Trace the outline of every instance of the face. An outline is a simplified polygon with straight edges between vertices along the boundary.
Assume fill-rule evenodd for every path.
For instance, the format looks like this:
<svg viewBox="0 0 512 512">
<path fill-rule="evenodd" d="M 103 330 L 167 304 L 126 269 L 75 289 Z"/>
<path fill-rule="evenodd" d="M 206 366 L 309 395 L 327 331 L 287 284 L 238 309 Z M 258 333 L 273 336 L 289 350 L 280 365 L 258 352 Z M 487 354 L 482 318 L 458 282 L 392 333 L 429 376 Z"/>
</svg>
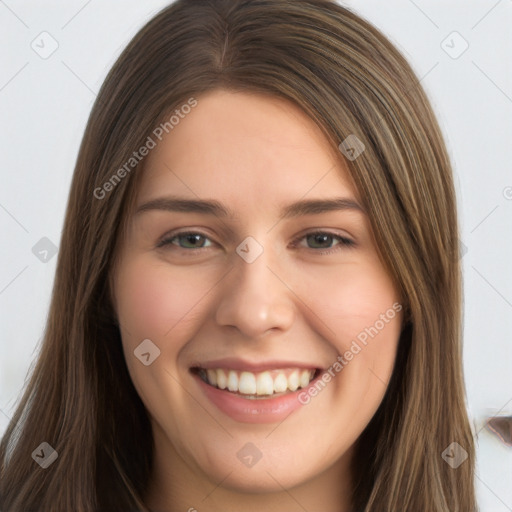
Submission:
<svg viewBox="0 0 512 512">
<path fill-rule="evenodd" d="M 217 90 L 198 97 L 198 104 L 156 144 L 144 161 L 144 173 L 127 237 L 123 241 L 114 276 L 114 298 L 128 371 L 151 419 L 156 446 L 155 463 L 172 478 L 203 483 L 206 490 L 226 476 L 222 486 L 237 492 L 262 492 L 303 485 L 346 465 L 351 448 L 376 411 L 382 399 L 393 368 L 402 320 L 398 294 L 378 255 L 368 219 L 359 196 L 350 179 L 342 155 L 332 150 L 317 126 L 296 107 L 278 98 Z"/>
</svg>

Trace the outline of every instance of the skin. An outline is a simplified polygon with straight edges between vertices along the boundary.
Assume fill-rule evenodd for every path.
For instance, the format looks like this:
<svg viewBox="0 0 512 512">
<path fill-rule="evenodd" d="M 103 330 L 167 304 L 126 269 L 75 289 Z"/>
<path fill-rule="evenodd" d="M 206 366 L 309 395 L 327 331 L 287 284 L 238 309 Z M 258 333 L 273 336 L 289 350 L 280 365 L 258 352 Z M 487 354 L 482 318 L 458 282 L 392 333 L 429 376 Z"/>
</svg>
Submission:
<svg viewBox="0 0 512 512">
<path fill-rule="evenodd" d="M 351 477 L 350 470 L 354 444 L 382 401 L 393 368 L 403 316 L 398 312 L 336 375 L 316 396 L 279 423 L 253 424 L 236 421 L 219 410 L 204 394 L 188 369 L 196 362 L 234 356 L 252 361 L 277 360 L 305 362 L 326 369 L 348 350 L 357 336 L 400 300 L 395 286 L 379 258 L 369 221 L 364 211 L 344 209 L 279 220 L 280 207 L 302 199 L 347 198 L 362 204 L 340 153 L 332 149 L 316 124 L 291 103 L 269 96 L 215 90 L 198 97 L 198 105 L 147 155 L 136 207 L 153 199 L 171 195 L 192 199 L 217 199 L 236 214 L 226 218 L 200 213 L 153 210 L 131 215 L 129 233 L 123 241 L 114 274 L 114 304 L 120 324 L 124 352 L 130 375 L 151 419 L 155 442 L 155 462 L 146 504 L 154 511 L 188 510 L 209 511 L 301 511 L 305 509 L 342 512 L 350 510 Z M 237 255 L 236 247 L 249 235 L 263 247 L 263 253 L 251 264 Z M 143 339 L 150 339 L 161 351 L 159 358 L 146 367 L 133 354 Z M 251 441 L 263 455 L 256 465 L 247 468 L 236 456 L 237 451 Z M 354 242 L 352 246 L 343 245 L 335 236 L 319 243 L 305 234 L 317 231 L 343 236 Z M 195 247 L 185 238 L 172 238 L 177 230 L 201 232 Z M 163 247 L 156 247 L 163 238 L 174 240 Z"/>
</svg>

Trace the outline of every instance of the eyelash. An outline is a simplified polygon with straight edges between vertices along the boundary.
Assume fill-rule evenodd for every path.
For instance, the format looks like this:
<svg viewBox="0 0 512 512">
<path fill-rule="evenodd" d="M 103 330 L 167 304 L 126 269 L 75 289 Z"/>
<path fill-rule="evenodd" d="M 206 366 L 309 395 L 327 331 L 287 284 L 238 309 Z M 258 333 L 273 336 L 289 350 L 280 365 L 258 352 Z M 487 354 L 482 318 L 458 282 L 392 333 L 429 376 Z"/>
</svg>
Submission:
<svg viewBox="0 0 512 512">
<path fill-rule="evenodd" d="M 323 249 L 307 248 L 319 254 L 326 255 L 331 254 L 340 250 L 343 248 L 352 248 L 356 245 L 354 241 L 344 236 L 327 231 L 311 231 L 298 237 L 292 241 L 292 247 L 297 247 L 298 243 L 309 236 L 322 235 L 326 235 L 339 241 L 339 244 L 330 248 L 322 250 Z M 172 244 L 172 241 L 181 237 L 189 235 L 198 235 L 209 240 L 209 237 L 205 234 L 198 231 L 185 231 L 181 232 L 175 233 L 165 237 L 158 243 L 157 248 L 160 248 Z M 208 247 L 190 248 L 185 248 L 177 246 L 177 250 L 180 250 L 188 252 L 200 252 L 204 249 L 208 249 Z"/>
</svg>

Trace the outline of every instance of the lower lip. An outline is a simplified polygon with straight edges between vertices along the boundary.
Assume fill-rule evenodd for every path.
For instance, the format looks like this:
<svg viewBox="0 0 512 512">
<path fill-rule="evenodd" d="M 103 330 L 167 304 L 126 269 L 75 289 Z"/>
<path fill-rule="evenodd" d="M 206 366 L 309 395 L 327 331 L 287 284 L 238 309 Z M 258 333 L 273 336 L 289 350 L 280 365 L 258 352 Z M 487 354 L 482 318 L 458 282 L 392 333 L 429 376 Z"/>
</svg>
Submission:
<svg viewBox="0 0 512 512">
<path fill-rule="evenodd" d="M 308 387 L 314 384 L 316 378 L 305 388 L 300 388 L 296 391 L 278 397 L 266 399 L 251 399 L 243 398 L 239 395 L 212 386 L 203 381 L 199 376 L 195 375 L 194 376 L 202 390 L 210 401 L 220 409 L 224 413 L 236 421 L 246 423 L 272 423 L 281 422 L 297 409 L 302 406 L 298 399 L 299 393 L 307 391 Z"/>
</svg>

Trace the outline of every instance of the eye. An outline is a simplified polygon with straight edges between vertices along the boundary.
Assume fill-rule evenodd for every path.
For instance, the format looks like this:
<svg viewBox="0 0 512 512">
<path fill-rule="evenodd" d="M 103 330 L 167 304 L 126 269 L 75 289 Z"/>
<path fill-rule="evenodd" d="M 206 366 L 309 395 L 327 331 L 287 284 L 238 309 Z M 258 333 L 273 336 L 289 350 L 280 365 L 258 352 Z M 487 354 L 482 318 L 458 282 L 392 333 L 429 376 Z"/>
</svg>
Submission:
<svg viewBox="0 0 512 512">
<path fill-rule="evenodd" d="M 292 244 L 293 247 L 302 246 L 299 242 L 306 240 L 306 248 L 312 249 L 321 254 L 329 254 L 340 250 L 347 247 L 351 248 L 355 246 L 355 243 L 350 239 L 345 236 L 333 233 L 321 231 L 317 231 L 308 233 L 297 238 Z M 321 249 L 328 249 L 322 251 Z"/>
<path fill-rule="evenodd" d="M 343 235 L 322 231 L 316 231 L 302 235 L 294 240 L 291 245 L 293 248 L 302 247 L 307 249 L 311 249 L 315 252 L 322 254 L 329 254 L 340 250 L 343 248 L 350 248 L 355 246 L 355 242 Z M 207 249 L 213 245 L 212 241 L 204 233 L 189 231 L 169 235 L 160 241 L 157 247 L 163 247 L 169 245 L 175 245 L 178 249 L 193 250 Z M 306 247 L 299 242 L 306 241 Z"/>
<path fill-rule="evenodd" d="M 213 245 L 207 236 L 199 232 L 181 232 L 165 238 L 156 246 L 161 247 L 172 244 L 177 246 L 182 249 L 199 249 L 206 248 Z"/>
</svg>

